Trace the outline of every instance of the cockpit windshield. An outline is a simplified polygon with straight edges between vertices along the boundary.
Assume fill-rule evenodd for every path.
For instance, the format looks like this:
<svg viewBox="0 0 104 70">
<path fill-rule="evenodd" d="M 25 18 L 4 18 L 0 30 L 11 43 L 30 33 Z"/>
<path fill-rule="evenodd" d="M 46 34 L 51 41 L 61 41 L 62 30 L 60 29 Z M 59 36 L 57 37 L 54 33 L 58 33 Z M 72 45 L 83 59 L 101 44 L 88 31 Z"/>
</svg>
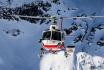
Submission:
<svg viewBox="0 0 104 70">
<path fill-rule="evenodd" d="M 43 38 L 41 39 L 46 40 L 50 40 L 51 35 L 51 31 L 48 31 L 43 33 Z"/>
<path fill-rule="evenodd" d="M 46 31 L 48 32 L 44 32 L 43 35 L 43 40 L 57 40 L 61 41 L 62 33 L 61 32 L 53 31 Z"/>
</svg>

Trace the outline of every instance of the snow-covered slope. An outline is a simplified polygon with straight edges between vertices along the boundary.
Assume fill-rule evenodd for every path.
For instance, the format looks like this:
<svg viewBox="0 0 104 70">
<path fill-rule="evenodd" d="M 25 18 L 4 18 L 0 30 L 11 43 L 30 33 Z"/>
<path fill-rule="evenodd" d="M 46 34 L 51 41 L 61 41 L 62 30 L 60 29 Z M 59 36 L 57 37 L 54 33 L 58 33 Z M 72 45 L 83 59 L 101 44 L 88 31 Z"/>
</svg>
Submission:
<svg viewBox="0 0 104 70">
<path fill-rule="evenodd" d="M 38 40 L 40 36 L 37 35 L 40 35 L 41 31 L 40 33 L 41 30 L 37 30 L 35 29 L 40 29 L 41 27 L 42 26 L 34 25 L 33 25 L 25 21 L 15 22 L 17 21 L 9 21 L 9 22 L 6 20 L 1 19 L 0 22 L 0 39 L 1 37 L 0 42 L 0 70 L 32 70 L 36 69 L 39 70 L 39 60 L 37 55 L 39 51 L 39 45 L 37 40 Z M 19 35 L 17 36 L 12 36 L 11 33 L 7 34 L 6 33 L 5 31 L 11 30 L 14 29 L 20 29 L 21 31 Z"/>
<path fill-rule="evenodd" d="M 75 50 L 73 54 L 71 53 L 67 58 L 65 57 L 63 52 L 62 51 L 56 54 L 50 54 L 52 53 L 46 54 L 40 61 L 40 57 L 39 59 L 38 55 L 40 51 L 40 45 L 37 41 L 41 38 L 41 34 L 43 30 L 48 28 L 49 25 L 43 24 L 42 25 L 36 24 L 32 24 L 26 21 L 21 20 L 17 22 L 18 21 L 10 21 L 2 19 L 0 19 L 0 70 L 39 70 L 104 70 L 104 50 L 104 46 L 101 46 L 97 45 L 97 43 L 104 35 L 104 29 L 101 30 L 97 29 L 96 30 L 92 40 L 92 41 L 93 42 L 84 40 L 83 42 L 79 42 L 74 45 L 76 45 Z M 86 13 L 88 15 L 93 14 L 91 13 L 96 12 L 96 15 L 103 15 L 104 13 L 104 9 L 103 0 L 77 0 L 61 0 L 61 4 L 59 5 L 52 3 L 52 8 L 47 12 L 54 16 L 67 16 L 69 17 L 78 15 L 82 13 Z M 0 0 L 0 6 L 7 6 L 13 7 L 20 6 L 23 4 L 27 3 L 31 3 L 33 1 L 37 1 L 35 0 L 10 0 L 14 2 L 12 2 L 11 6 L 7 3 L 7 0 Z M 88 20 L 89 25 L 91 28 L 99 24 L 103 24 L 104 22 L 102 19 L 99 19 L 94 22 Z M 71 20 L 66 19 L 65 18 L 63 27 L 66 28 L 70 27 L 70 23 L 74 22 Z M 66 37 L 65 42 L 66 47 L 68 45 L 73 41 L 75 37 Z M 15 36 L 12 36 L 13 30 L 15 29 L 19 29 L 20 31 L 19 35 Z M 72 35 L 76 35 L 76 36 L 83 32 L 83 29 L 82 31 L 80 27 L 78 30 L 73 32 Z M 59 13 L 62 15 L 58 15 L 56 14 L 58 9 L 59 9 L 63 10 L 58 12 Z M 81 24 L 82 22 L 81 20 L 77 20 L 76 23 Z M 67 10 L 68 7 L 72 10 L 70 11 Z M 90 36 L 87 33 L 86 38 Z M 42 0 L 45 1 L 50 1 L 48 0 Z M 71 9 L 75 8 L 74 9 L 74 10 Z M 82 25 L 84 26 L 83 28 L 86 26 Z M 9 33 L 6 32 L 10 31 L 9 32 Z M 90 33 L 89 31 L 88 33 Z M 90 32 L 90 29 L 89 30 Z M 91 43 L 88 43 L 89 42 Z"/>
</svg>

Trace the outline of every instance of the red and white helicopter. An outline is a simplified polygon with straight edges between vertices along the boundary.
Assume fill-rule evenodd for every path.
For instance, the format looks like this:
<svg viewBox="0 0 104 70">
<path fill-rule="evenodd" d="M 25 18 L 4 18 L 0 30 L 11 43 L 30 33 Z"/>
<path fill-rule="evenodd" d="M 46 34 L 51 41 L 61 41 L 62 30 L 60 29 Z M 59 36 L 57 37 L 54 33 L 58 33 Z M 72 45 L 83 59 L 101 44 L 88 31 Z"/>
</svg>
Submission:
<svg viewBox="0 0 104 70">
<path fill-rule="evenodd" d="M 60 30 L 59 30 L 57 25 L 50 25 L 50 26 L 49 30 L 45 31 L 43 31 L 43 35 L 41 40 L 42 46 L 42 48 L 51 52 L 54 52 L 62 50 L 65 48 L 64 45 L 64 32 Z"/>
<path fill-rule="evenodd" d="M 29 16 L 17 15 L 12 15 L 10 16 L 14 16 L 17 17 L 15 16 L 19 17 L 30 18 L 38 19 L 36 18 L 41 19 L 53 19 L 54 21 L 52 25 L 50 25 L 49 30 L 43 31 L 42 38 L 41 40 L 40 38 L 40 41 L 42 45 L 41 50 L 42 52 L 40 53 L 44 53 L 45 51 L 55 53 L 59 51 L 65 50 L 64 41 L 64 39 L 65 35 L 63 29 L 62 31 L 62 27 L 63 21 L 62 23 L 63 19 L 80 19 L 93 18 L 104 18 L 104 16 L 94 16 L 80 17 L 41 17 L 35 16 L 37 17 L 33 16 Z M 60 30 L 58 26 L 57 23 L 54 22 L 58 19 L 61 19 L 61 28 Z"/>
</svg>

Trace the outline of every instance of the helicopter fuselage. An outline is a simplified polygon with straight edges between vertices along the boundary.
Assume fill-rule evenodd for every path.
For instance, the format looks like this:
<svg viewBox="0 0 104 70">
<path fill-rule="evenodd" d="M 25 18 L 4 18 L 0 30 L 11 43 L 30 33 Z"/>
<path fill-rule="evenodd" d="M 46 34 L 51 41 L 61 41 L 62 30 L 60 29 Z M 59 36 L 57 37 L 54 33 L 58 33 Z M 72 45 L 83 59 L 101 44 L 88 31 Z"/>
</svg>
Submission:
<svg viewBox="0 0 104 70">
<path fill-rule="evenodd" d="M 58 51 L 64 49 L 64 41 L 52 40 L 43 40 L 42 42 L 42 46 L 45 50 Z"/>
</svg>

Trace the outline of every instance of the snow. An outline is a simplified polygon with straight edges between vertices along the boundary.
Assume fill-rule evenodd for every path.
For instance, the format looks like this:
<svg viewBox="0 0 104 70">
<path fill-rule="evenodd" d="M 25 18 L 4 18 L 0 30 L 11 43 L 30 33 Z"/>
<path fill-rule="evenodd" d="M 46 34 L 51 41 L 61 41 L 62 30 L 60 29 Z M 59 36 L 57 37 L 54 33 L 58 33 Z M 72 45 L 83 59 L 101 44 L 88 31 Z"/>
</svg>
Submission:
<svg viewBox="0 0 104 70">
<path fill-rule="evenodd" d="M 20 20 L 22 21 L 18 22 L 14 21 L 3 20 L 4 19 L 0 20 L 0 33 L 1 31 L 0 38 L 1 38 L 0 41 L 0 46 L 1 44 L 0 49 L 0 70 L 18 70 L 23 69 L 21 70 L 26 70 L 30 69 L 31 70 L 35 69 L 39 70 L 39 59 L 37 55 L 39 50 L 39 44 L 37 40 L 39 40 L 40 36 L 37 36 L 40 34 L 42 30 L 36 30 L 35 28 L 39 29 L 42 28 L 38 25 L 31 24 L 25 21 Z M 10 30 L 15 28 L 17 28 L 21 30 L 23 32 L 19 33 L 21 34 L 15 37 L 5 33 L 5 30 Z M 37 65 L 34 64 L 38 63 L 37 64 Z M 38 33 L 39 31 L 39 34 Z"/>
<path fill-rule="evenodd" d="M 37 1 L 39 0 L 10 0 L 11 2 L 11 6 L 8 2 L 8 0 L 0 0 L 1 5 L 0 6 L 7 7 L 12 7 L 13 8 L 21 6 L 24 4 L 26 4 Z"/>
<path fill-rule="evenodd" d="M 97 56 L 91 56 L 91 55 L 84 52 L 81 52 L 77 54 L 78 65 L 77 63 L 78 67 L 77 65 L 77 70 L 103 70 L 104 68 L 103 69 L 104 65 L 103 63 L 104 61 L 103 57 Z"/>
<path fill-rule="evenodd" d="M 40 66 L 40 70 L 72 70 L 73 66 L 72 67 L 73 63 L 73 55 L 71 52 L 70 54 L 67 58 L 64 54 L 64 51 L 61 51 L 56 54 L 53 54 L 49 53 L 45 55 L 44 56 L 41 60 Z"/>
<path fill-rule="evenodd" d="M 9 20 L 0 19 L 0 70 L 104 70 L 104 46 L 100 46 L 95 43 L 99 40 L 100 40 L 100 38 L 104 36 L 104 29 L 101 30 L 97 29 L 94 35 L 94 39 L 88 45 L 88 41 L 84 40 L 82 43 L 81 41 L 75 44 L 75 50 L 73 53 L 69 53 L 68 57 L 66 58 L 63 51 L 58 52 L 57 54 L 53 54 L 49 53 L 45 55 L 44 56 L 43 58 L 39 59 L 38 55 L 40 51 L 40 45 L 38 42 L 38 41 L 41 37 L 42 32 L 43 30 L 48 28 L 49 27 L 49 23 L 48 25 L 44 24 L 41 25 L 37 24 L 32 24 L 26 21 L 22 20 L 17 22 L 18 21 L 11 21 L 13 20 L 7 21 Z M 99 15 L 103 15 L 104 11 L 104 7 L 103 0 L 81 0 L 61 0 L 62 4 L 58 5 L 58 6 L 52 3 L 52 7 L 50 11 L 48 13 L 52 14 L 54 17 L 54 15 L 58 16 L 60 15 L 56 15 L 57 9 L 66 10 L 66 11 L 67 12 L 62 11 L 59 13 L 63 14 L 60 16 L 69 16 L 67 17 L 75 16 L 78 14 L 82 13 L 86 13 L 89 15 L 94 12 L 96 12 L 98 16 Z M 99 24 L 104 24 L 104 23 L 103 19 L 96 20 L 94 23 L 92 20 L 93 19 L 87 19 L 89 27 L 91 27 L 88 29 L 88 33 L 85 38 L 85 39 L 89 36 L 91 28 L 94 27 L 95 27 Z M 72 35 L 78 36 L 80 33 L 84 33 L 84 31 L 86 30 L 82 29 L 87 27 L 85 25 L 86 23 L 80 20 L 77 20 L 75 21 L 78 25 L 82 24 L 83 27 L 84 28 L 78 28 L 78 30 L 73 32 Z M 35 0 L 13 0 L 11 7 L 21 6 L 22 4 L 26 3 L 30 3 L 33 1 L 37 1 Z M 5 31 L 11 30 L 14 29 L 20 29 L 21 33 L 17 36 L 15 37 L 10 34 L 6 34 Z M 65 38 L 65 47 L 72 43 L 75 37 L 71 37 L 71 36 Z M 64 26 L 62 27 L 66 28 L 70 27 L 70 24 L 74 21 L 72 20 L 65 19 L 64 22 Z M 7 6 L 8 8 L 7 0 L 0 0 L 0 4 L 3 6 Z M 77 10 L 73 11 L 67 11 L 66 9 L 68 8 L 66 7 L 77 8 Z M 45 1 L 50 1 L 48 0 L 42 0 Z M 64 5 L 65 4 L 67 5 Z"/>
</svg>

